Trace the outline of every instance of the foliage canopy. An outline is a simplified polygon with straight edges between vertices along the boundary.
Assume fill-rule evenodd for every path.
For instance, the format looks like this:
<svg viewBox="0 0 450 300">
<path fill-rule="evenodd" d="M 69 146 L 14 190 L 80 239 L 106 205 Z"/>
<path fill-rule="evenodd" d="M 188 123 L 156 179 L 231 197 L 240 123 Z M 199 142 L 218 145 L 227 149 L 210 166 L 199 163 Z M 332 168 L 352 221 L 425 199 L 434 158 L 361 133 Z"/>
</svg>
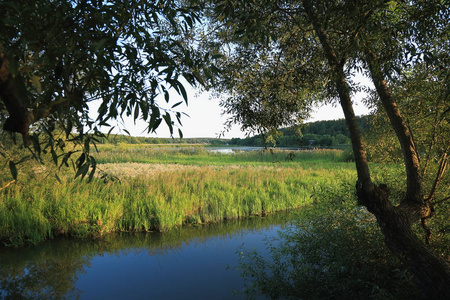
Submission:
<svg viewBox="0 0 450 300">
<path fill-rule="evenodd" d="M 121 0 L 109 1 L 62 0 L 58 1 L 13 1 L 8 0 L 0 2 L 0 63 L 1 67 L 0 88 L 0 120 L 5 130 L 23 134 L 25 147 L 30 145 L 36 159 L 44 151 L 51 152 L 56 164 L 66 164 L 74 152 L 65 149 L 65 141 L 70 140 L 84 147 L 76 164 L 82 175 L 86 175 L 88 169 L 95 166 L 95 160 L 89 156 L 89 144 L 96 141 L 89 134 L 101 135 L 99 127 L 112 126 L 111 121 L 127 116 L 136 120 L 140 118 L 148 122 L 148 132 L 154 131 L 161 123 L 165 123 L 173 134 L 175 128 L 181 124 L 182 113 L 175 109 L 181 102 L 173 103 L 172 109 L 162 109 L 158 101 L 169 101 L 171 89 L 182 96 L 183 101 L 187 103 L 187 94 L 182 81 L 192 85 L 200 84 L 218 70 L 213 66 L 207 66 L 208 59 L 201 55 L 189 41 L 191 27 L 199 21 L 199 6 L 185 6 L 179 1 L 125 1 Z M 91 111 L 98 106 L 97 117 Z M 57 150 L 64 150 L 64 154 Z"/>
</svg>

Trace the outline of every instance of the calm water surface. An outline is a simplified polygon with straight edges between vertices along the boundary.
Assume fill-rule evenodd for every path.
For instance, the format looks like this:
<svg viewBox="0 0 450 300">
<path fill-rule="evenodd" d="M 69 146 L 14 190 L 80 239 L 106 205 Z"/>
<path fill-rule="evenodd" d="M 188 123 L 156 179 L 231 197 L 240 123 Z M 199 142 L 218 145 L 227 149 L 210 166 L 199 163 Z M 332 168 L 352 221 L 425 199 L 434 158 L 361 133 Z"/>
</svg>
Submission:
<svg viewBox="0 0 450 300">
<path fill-rule="evenodd" d="M 81 299 L 244 299 L 233 291 L 244 288 L 244 281 L 235 268 L 238 264 L 238 253 L 243 247 L 247 250 L 256 249 L 261 253 L 268 253 L 264 240 L 276 236 L 278 231 L 293 218 L 292 214 L 279 213 L 265 218 L 256 217 L 242 220 L 224 222 L 220 224 L 180 228 L 167 233 L 115 234 L 92 240 L 60 239 L 25 249 L 0 249 L 0 298 L 6 297 L 44 299 L 52 298 Z"/>
</svg>

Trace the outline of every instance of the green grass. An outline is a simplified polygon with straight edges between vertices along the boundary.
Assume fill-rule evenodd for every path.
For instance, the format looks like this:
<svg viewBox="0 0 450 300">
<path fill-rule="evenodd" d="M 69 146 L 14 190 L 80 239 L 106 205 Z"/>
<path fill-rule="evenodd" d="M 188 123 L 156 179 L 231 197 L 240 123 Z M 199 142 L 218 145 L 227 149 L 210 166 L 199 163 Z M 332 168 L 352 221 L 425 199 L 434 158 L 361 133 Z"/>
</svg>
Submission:
<svg viewBox="0 0 450 300">
<path fill-rule="evenodd" d="M 85 237 L 123 231 L 166 231 L 185 224 L 199 224 L 256 215 L 297 208 L 310 202 L 312 194 L 318 189 L 335 186 L 342 178 L 355 177 L 352 164 L 337 162 L 338 151 L 299 152 L 293 161 L 281 161 L 287 153 L 279 152 L 274 155 L 254 152 L 242 152 L 231 155 L 210 153 L 202 149 L 190 150 L 156 150 L 136 148 L 130 148 L 122 152 L 111 150 L 99 153 L 99 174 L 110 174 L 106 179 L 97 178 L 91 183 L 63 175 L 60 183 L 51 177 L 36 176 L 21 180 L 0 191 L 0 240 L 6 245 L 20 245 L 35 243 L 61 235 Z"/>
<path fill-rule="evenodd" d="M 241 151 L 237 150 L 232 154 L 216 153 L 208 151 L 204 147 L 168 148 L 163 151 L 150 146 L 137 147 L 132 146 L 118 146 L 106 145 L 104 148 L 101 144 L 99 151 L 95 156 L 99 163 L 124 163 L 128 162 L 149 163 L 173 163 L 189 165 L 193 164 L 198 165 L 261 165 L 265 165 L 277 163 L 282 163 L 285 165 L 300 163 L 315 163 L 342 162 L 342 150 L 318 150 L 310 151 L 306 150 L 298 151 L 283 150 L 263 151 Z"/>
</svg>

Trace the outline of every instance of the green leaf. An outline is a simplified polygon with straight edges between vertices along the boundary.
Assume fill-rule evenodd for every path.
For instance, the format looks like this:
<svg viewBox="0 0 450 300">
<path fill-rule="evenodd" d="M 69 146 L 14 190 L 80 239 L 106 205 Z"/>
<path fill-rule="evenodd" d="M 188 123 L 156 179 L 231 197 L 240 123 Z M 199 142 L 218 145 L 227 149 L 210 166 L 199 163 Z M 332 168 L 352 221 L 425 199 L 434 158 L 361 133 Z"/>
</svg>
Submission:
<svg viewBox="0 0 450 300">
<path fill-rule="evenodd" d="M 134 115 L 134 121 L 136 121 L 138 119 L 140 110 L 139 109 L 139 105 L 137 105 L 135 106 Z"/>
<path fill-rule="evenodd" d="M 100 49 L 103 49 L 105 44 L 107 40 L 108 39 L 104 38 L 96 42 L 94 42 L 92 43 L 93 49 L 96 51 Z"/>
<path fill-rule="evenodd" d="M 55 149 L 51 149 L 51 151 L 50 151 L 52 156 L 53 162 L 54 160 L 55 165 L 58 165 L 58 157 L 55 151 L 53 150 Z"/>
<path fill-rule="evenodd" d="M 94 158 L 92 156 L 91 158 L 91 163 L 92 169 L 89 175 L 88 182 L 92 182 L 93 178 L 95 174 L 96 168 L 96 162 Z"/>
<path fill-rule="evenodd" d="M 59 183 L 63 183 L 62 182 L 59 176 L 55 173 L 55 175 L 54 173 L 56 179 Z"/>
<path fill-rule="evenodd" d="M 183 97 L 185 102 L 186 102 L 187 105 L 188 103 L 188 97 L 186 91 L 184 87 L 180 82 L 178 85 L 179 90 Z"/>
<path fill-rule="evenodd" d="M 80 168 L 83 163 L 84 163 L 86 158 L 86 154 L 84 153 L 83 152 L 77 160 L 76 164 L 78 169 Z"/>
<path fill-rule="evenodd" d="M 70 118 L 69 120 L 68 118 L 67 123 L 67 124 L 65 128 L 66 137 L 67 139 L 70 135 L 73 127 L 73 124 Z"/>
<path fill-rule="evenodd" d="M 89 170 L 90 163 L 89 161 L 87 162 L 82 165 L 81 166 L 78 170 L 75 176 L 75 178 L 79 177 L 81 175 L 82 178 L 84 178 Z"/>
<path fill-rule="evenodd" d="M 179 136 L 182 140 L 183 137 L 183 134 L 181 130 L 182 129 L 178 129 Z"/>
<path fill-rule="evenodd" d="M 178 106 L 184 102 L 182 101 L 179 102 L 175 104 L 171 107 L 172 109 Z"/>
<path fill-rule="evenodd" d="M 31 158 L 31 156 L 27 156 L 29 155 L 23 157 L 15 164 L 17 165 Z"/>
<path fill-rule="evenodd" d="M 171 120 L 170 114 L 168 113 L 166 113 L 163 117 L 166 123 L 169 128 L 170 134 L 173 135 L 173 122 Z"/>
<path fill-rule="evenodd" d="M 9 166 L 11 174 L 14 180 L 17 180 L 18 171 L 17 170 L 16 165 L 13 161 L 9 161 Z"/>
<path fill-rule="evenodd" d="M 193 75 L 200 84 L 205 85 L 205 83 L 199 72 L 193 72 Z"/>
<path fill-rule="evenodd" d="M 87 153 L 89 153 L 90 149 L 90 139 L 86 139 L 84 142 L 84 148 Z"/>
</svg>

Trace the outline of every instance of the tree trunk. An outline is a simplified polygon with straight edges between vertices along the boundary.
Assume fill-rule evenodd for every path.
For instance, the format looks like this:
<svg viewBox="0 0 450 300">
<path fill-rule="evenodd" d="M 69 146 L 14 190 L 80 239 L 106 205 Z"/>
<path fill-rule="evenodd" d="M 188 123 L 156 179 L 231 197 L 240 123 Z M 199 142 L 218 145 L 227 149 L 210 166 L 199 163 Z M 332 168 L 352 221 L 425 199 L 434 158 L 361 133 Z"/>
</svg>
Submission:
<svg viewBox="0 0 450 300">
<path fill-rule="evenodd" d="M 1 43 L 0 46 L 0 98 L 3 102 L 9 114 L 8 118 L 3 125 L 3 129 L 8 131 L 21 133 L 24 139 L 24 143 L 27 145 L 30 124 L 33 122 L 33 115 L 27 108 L 28 101 L 24 82 L 21 76 L 18 74 L 14 77 L 9 71 L 9 63 L 3 51 Z"/>
<path fill-rule="evenodd" d="M 407 196 L 400 206 L 394 207 L 389 200 L 389 191 L 386 185 L 375 186 L 371 180 L 366 153 L 363 146 L 362 137 L 357 125 L 351 101 L 350 90 L 345 78 L 344 67 L 345 61 L 339 60 L 326 34 L 316 16 L 313 6 L 309 0 L 303 0 L 303 6 L 320 41 L 335 79 L 336 86 L 351 138 L 358 178 L 356 189 L 359 203 L 367 207 L 369 211 L 375 215 L 384 237 L 385 243 L 390 250 L 401 260 L 414 276 L 425 297 L 431 299 L 450 299 L 450 265 L 442 258 L 434 253 L 422 243 L 412 229 L 412 225 L 420 219 L 420 217 L 429 213 L 429 205 L 423 201 L 422 192 L 422 180 L 419 170 L 419 158 L 414 146 L 412 137 L 380 73 L 375 73 L 374 82 L 390 120 L 402 146 L 407 175 Z"/>
<path fill-rule="evenodd" d="M 407 191 L 405 201 L 421 205 L 424 204 L 422 187 L 423 185 L 420 170 L 419 154 L 416 150 L 414 141 L 411 133 L 408 127 L 404 121 L 397 105 L 393 98 L 376 57 L 369 49 L 366 53 L 366 59 L 372 80 L 386 112 L 389 118 L 391 125 L 395 132 L 400 143 L 406 168 L 407 182 Z"/>
<path fill-rule="evenodd" d="M 376 208 L 369 209 L 376 216 L 385 239 L 385 243 L 394 254 L 399 257 L 402 261 L 414 275 L 417 282 L 427 298 L 434 299 L 450 299 L 450 265 L 438 255 L 432 252 L 417 236 L 412 229 L 412 225 L 420 220 L 429 217 L 431 213 L 430 201 L 425 201 L 423 194 L 423 182 L 421 177 L 419 156 L 416 149 L 412 135 L 402 116 L 385 80 L 379 63 L 377 62 L 376 57 L 371 51 L 367 51 L 366 58 L 372 80 L 393 128 L 401 145 L 407 176 L 407 187 L 406 196 L 397 208 L 390 205 L 380 205 Z"/>
<path fill-rule="evenodd" d="M 412 208 L 400 205 L 396 207 L 392 206 L 388 198 L 389 194 L 386 186 L 376 187 L 376 189 L 367 206 L 368 210 L 375 215 L 383 235 L 386 246 L 399 258 L 412 273 L 418 285 L 423 292 L 423 296 L 428 299 L 450 299 L 450 265 L 442 258 L 430 250 L 417 236 L 411 228 L 412 215 L 417 213 L 409 209 Z"/>
<path fill-rule="evenodd" d="M 356 117 L 352 105 L 350 94 L 350 89 L 346 81 L 343 67 L 346 61 L 340 61 L 337 56 L 327 36 L 316 17 L 314 10 L 309 0 L 303 1 L 305 10 L 323 47 L 329 64 L 335 77 L 335 82 L 340 99 L 340 103 L 344 113 L 347 126 L 349 130 L 352 146 L 355 158 L 355 162 L 358 175 L 358 184 L 367 193 L 372 193 L 373 189 L 373 184 L 371 180 L 370 171 L 367 161 L 367 156 L 366 151 L 362 142 L 362 136 L 357 124 Z"/>
</svg>

